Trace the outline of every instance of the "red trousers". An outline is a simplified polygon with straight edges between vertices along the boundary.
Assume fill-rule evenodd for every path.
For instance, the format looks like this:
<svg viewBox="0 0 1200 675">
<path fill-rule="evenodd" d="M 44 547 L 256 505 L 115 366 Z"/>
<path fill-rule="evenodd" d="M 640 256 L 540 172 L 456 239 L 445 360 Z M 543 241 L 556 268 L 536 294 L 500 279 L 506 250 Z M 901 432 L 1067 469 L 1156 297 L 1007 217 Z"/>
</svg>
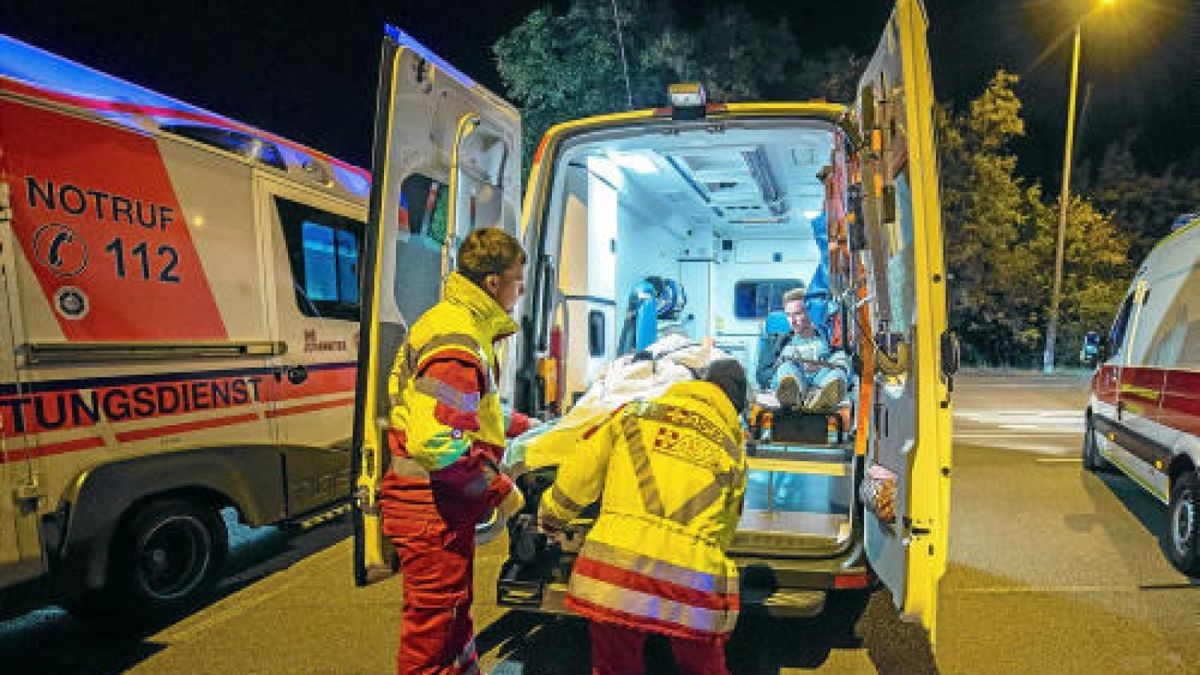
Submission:
<svg viewBox="0 0 1200 675">
<path fill-rule="evenodd" d="M 592 670 L 592 675 L 632 675 L 644 672 L 643 649 L 648 633 L 626 627 L 592 621 L 589 624 Z M 696 640 L 671 637 L 669 641 L 678 672 L 682 675 L 729 675 L 725 660 L 725 649 L 726 639 Z"/>
<path fill-rule="evenodd" d="M 428 480 L 389 475 L 383 481 L 381 496 L 384 530 L 399 554 L 404 594 L 397 665 L 397 672 L 402 675 L 459 675 L 479 672 L 471 614 L 475 514 L 444 513 L 439 509 Z"/>
</svg>

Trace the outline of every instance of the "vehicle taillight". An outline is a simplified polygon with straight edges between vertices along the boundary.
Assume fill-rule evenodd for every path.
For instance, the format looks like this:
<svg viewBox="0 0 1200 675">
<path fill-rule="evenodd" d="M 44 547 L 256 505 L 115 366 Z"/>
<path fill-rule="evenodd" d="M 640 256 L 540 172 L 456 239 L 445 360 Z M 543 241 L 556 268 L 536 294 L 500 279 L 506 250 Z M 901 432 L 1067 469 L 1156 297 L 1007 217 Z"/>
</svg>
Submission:
<svg viewBox="0 0 1200 675">
<path fill-rule="evenodd" d="M 872 580 L 872 575 L 868 572 L 860 573 L 840 575 L 835 576 L 834 581 L 834 588 L 839 590 L 858 589 L 868 588 L 871 584 Z"/>
</svg>

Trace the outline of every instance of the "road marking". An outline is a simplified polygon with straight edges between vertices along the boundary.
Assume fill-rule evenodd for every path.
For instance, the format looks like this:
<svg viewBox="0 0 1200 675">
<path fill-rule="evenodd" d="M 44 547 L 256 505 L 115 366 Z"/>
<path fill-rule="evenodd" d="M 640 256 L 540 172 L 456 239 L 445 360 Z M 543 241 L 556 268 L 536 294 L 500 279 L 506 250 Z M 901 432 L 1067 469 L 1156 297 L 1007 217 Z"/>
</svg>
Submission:
<svg viewBox="0 0 1200 675">
<path fill-rule="evenodd" d="M 1082 463 L 1082 458 L 1078 457 L 1066 457 L 1064 458 L 1037 458 L 1033 461 L 1041 463 Z"/>
<path fill-rule="evenodd" d="M 1054 435 L 1067 436 L 1079 436 L 1083 431 L 1047 430 L 1033 433 L 1001 433 L 979 432 L 957 432 L 952 435 L 956 439 L 984 439 L 1007 438 L 1037 438 Z"/>
</svg>

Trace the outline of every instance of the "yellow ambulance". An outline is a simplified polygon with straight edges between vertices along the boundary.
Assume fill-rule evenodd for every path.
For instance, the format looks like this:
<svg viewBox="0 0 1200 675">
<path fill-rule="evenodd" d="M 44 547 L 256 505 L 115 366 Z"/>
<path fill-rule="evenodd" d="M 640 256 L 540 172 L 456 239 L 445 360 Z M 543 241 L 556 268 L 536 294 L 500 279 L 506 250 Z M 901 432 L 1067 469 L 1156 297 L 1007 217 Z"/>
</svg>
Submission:
<svg viewBox="0 0 1200 675">
<path fill-rule="evenodd" d="M 763 433 L 762 419 L 752 420 L 746 505 L 732 552 L 740 566 L 746 608 L 787 615 L 818 612 L 828 593 L 886 584 L 902 614 L 934 629 L 938 586 L 947 555 L 950 471 L 950 386 L 958 352 L 946 328 L 944 267 L 924 8 L 920 0 L 898 0 L 851 106 L 821 102 L 707 103 L 699 86 L 673 86 L 672 106 L 575 119 L 549 129 L 537 149 L 522 202 L 519 112 L 398 29 L 386 29 L 376 122 L 372 193 L 364 259 L 364 308 L 354 440 L 356 579 L 362 585 L 395 572 L 396 560 L 379 531 L 377 483 L 387 468 L 387 376 L 408 325 L 440 298 L 440 280 L 453 270 L 456 246 L 474 227 L 499 226 L 519 237 L 529 254 L 529 291 L 515 313 L 521 329 L 504 348 L 503 396 L 518 409 L 551 421 L 569 409 L 610 362 L 625 352 L 631 290 L 650 278 L 672 301 L 645 326 L 719 347 L 756 372 L 768 320 L 783 290 L 800 281 L 812 288 L 823 278 L 829 338 L 854 357 L 849 393 L 834 417 L 822 417 L 796 440 Z M 530 505 L 509 524 L 511 556 L 497 582 L 500 603 L 540 611 L 556 611 L 573 555 L 570 550 L 535 550 L 523 560 L 522 543 L 539 494 L 570 447 L 513 465 Z"/>
</svg>

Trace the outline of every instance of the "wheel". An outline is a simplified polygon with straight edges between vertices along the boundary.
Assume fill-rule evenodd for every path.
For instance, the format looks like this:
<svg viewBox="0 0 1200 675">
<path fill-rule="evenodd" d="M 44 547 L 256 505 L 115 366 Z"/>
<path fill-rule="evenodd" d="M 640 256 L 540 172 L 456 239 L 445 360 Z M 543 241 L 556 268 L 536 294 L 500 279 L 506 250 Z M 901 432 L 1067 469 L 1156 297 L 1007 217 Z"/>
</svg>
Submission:
<svg viewBox="0 0 1200 675">
<path fill-rule="evenodd" d="M 125 613 L 146 617 L 169 613 L 189 607 L 204 596 L 219 579 L 227 552 L 227 534 L 224 522 L 216 508 L 178 499 L 170 499 L 152 503 L 140 510 L 117 535 L 112 553 L 108 582 L 110 590 L 119 602 L 125 602 Z"/>
<path fill-rule="evenodd" d="M 1179 571 L 1192 577 L 1200 577 L 1200 497 L 1200 478 L 1194 470 L 1187 470 L 1173 481 L 1169 506 L 1168 539 L 1168 548 L 1171 561 Z"/>
<path fill-rule="evenodd" d="M 1090 413 L 1086 415 L 1085 428 L 1082 446 L 1082 462 L 1085 469 L 1093 472 L 1107 470 L 1110 468 L 1110 464 L 1100 454 L 1096 439 L 1096 432 L 1094 426 L 1092 415 Z"/>
</svg>

